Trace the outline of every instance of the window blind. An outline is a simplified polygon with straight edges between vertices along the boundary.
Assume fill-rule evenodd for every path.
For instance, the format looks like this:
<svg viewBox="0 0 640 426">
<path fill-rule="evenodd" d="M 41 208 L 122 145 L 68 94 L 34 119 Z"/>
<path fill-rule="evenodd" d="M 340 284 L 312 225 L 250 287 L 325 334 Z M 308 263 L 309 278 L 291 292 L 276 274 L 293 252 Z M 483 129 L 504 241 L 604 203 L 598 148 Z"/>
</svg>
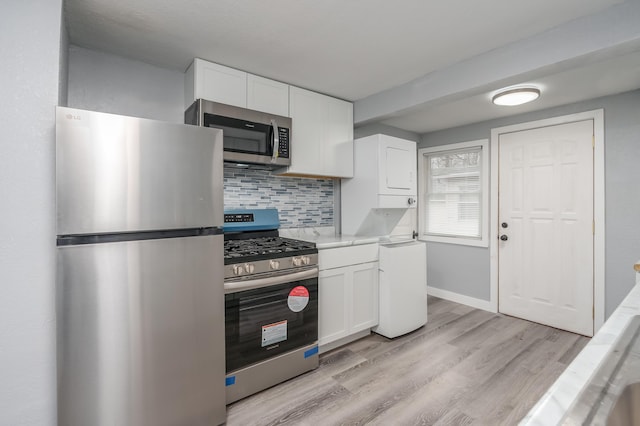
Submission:
<svg viewBox="0 0 640 426">
<path fill-rule="evenodd" d="M 427 234 L 437 236 L 476 238 L 481 238 L 482 208 L 482 147 L 478 146 L 472 148 L 453 151 L 448 151 L 425 154 L 427 173 L 425 222 Z"/>
</svg>

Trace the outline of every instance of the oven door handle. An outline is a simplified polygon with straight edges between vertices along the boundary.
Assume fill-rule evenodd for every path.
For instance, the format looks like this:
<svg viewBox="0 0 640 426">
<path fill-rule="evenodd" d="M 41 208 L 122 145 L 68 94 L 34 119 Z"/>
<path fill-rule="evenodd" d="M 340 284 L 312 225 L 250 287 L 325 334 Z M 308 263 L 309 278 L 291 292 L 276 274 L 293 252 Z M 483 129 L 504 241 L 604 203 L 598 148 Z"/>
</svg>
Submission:
<svg viewBox="0 0 640 426">
<path fill-rule="evenodd" d="M 318 277 L 319 270 L 316 266 L 307 270 L 275 276 L 271 276 L 263 278 L 252 279 L 244 281 L 234 282 L 224 282 L 224 290 L 225 294 L 271 286 L 291 282 Z"/>
</svg>

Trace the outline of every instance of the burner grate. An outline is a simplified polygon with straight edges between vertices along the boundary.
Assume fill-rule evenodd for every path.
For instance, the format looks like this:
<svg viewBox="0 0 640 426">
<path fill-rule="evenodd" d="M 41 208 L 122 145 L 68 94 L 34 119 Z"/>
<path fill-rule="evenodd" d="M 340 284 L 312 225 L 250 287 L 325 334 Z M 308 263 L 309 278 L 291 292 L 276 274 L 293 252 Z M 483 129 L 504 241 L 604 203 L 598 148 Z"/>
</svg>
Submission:
<svg viewBox="0 0 640 426">
<path fill-rule="evenodd" d="M 225 259 L 240 259 L 246 257 L 261 257 L 268 258 L 285 253 L 290 254 L 294 254 L 297 252 L 307 251 L 311 249 L 315 249 L 315 244 L 309 242 L 281 237 L 266 237 L 262 238 L 256 238 L 233 240 L 226 240 L 224 245 Z"/>
</svg>

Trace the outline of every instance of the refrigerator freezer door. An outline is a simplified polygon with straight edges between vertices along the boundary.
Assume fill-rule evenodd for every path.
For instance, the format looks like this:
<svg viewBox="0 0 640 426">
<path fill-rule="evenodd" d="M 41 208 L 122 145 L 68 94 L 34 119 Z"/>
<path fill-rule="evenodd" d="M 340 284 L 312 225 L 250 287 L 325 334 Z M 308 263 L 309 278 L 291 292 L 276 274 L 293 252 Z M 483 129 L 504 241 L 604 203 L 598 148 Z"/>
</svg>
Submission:
<svg viewBox="0 0 640 426">
<path fill-rule="evenodd" d="M 223 226 L 222 190 L 223 186 L 222 131 L 215 129 L 59 107 L 56 111 L 57 235 L 114 233 L 137 231 Z"/>
<path fill-rule="evenodd" d="M 196 424 L 217 425 L 225 422 L 224 296 L 221 272 L 223 268 L 223 235 L 201 237 L 178 238 L 58 247 L 58 424 L 68 426 L 104 425 L 145 426 Z"/>
</svg>

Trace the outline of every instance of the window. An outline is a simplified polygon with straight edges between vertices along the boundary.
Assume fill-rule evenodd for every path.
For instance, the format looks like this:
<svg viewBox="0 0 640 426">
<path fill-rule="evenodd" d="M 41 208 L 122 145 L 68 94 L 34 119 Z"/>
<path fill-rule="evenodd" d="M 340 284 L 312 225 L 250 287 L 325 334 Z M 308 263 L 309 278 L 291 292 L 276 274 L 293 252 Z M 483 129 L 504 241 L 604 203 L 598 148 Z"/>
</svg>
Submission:
<svg viewBox="0 0 640 426">
<path fill-rule="evenodd" d="M 481 140 L 434 147 L 419 149 L 420 199 L 420 230 L 422 240 L 488 247 L 488 241 L 488 160 L 488 140 Z"/>
</svg>

